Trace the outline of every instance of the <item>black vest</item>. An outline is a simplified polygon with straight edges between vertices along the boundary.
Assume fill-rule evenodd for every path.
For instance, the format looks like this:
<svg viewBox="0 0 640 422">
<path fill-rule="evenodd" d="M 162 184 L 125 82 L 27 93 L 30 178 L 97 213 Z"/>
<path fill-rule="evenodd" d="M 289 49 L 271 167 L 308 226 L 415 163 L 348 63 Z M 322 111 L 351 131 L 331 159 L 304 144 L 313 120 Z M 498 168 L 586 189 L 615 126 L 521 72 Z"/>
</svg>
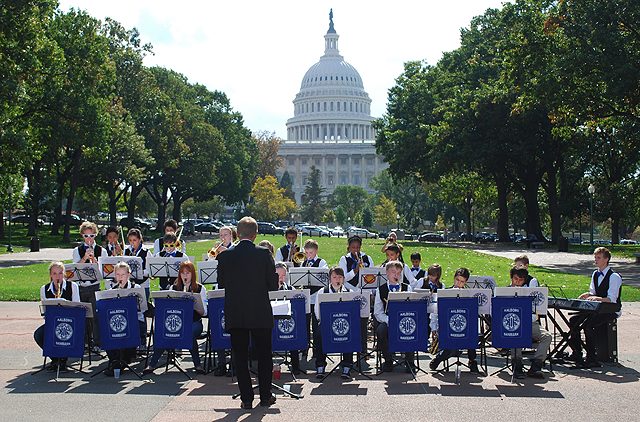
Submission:
<svg viewBox="0 0 640 422">
<path fill-rule="evenodd" d="M 351 271 L 355 262 L 351 255 L 352 254 L 345 255 L 346 259 L 347 271 Z M 365 267 L 369 267 L 370 265 L 369 257 L 366 254 L 361 256 L 362 260 L 365 265 Z"/>
<path fill-rule="evenodd" d="M 61 295 L 61 299 L 66 299 L 64 300 L 72 301 L 73 295 L 73 289 L 71 284 L 72 282 L 67 281 L 66 283 L 66 287 L 63 291 Z M 56 299 L 56 294 L 48 288 L 51 286 L 52 282 L 51 282 L 46 285 L 45 286 L 45 297 L 48 299 Z"/>
<path fill-rule="evenodd" d="M 316 257 L 314 263 L 311 265 L 307 265 L 308 260 L 306 258 L 305 261 L 303 263 L 303 267 L 319 267 L 321 259 L 322 258 Z"/>
<path fill-rule="evenodd" d="M 608 293 L 610 282 L 610 278 L 613 273 L 613 269 L 609 269 L 609 270 L 605 275 L 599 286 L 598 281 L 595 273 L 593 274 L 592 279 L 595 287 L 596 295 L 597 296 L 604 298 L 608 297 Z M 616 303 L 621 305 L 621 286 L 618 292 L 618 297 Z"/>
<path fill-rule="evenodd" d="M 101 246 L 96 244 L 94 248 L 94 256 L 97 258 L 101 256 L 102 254 L 102 248 Z M 78 249 L 79 255 L 81 259 L 83 258 L 86 251 L 85 245 L 84 243 L 77 247 L 79 248 Z"/>
<path fill-rule="evenodd" d="M 416 274 L 414 277 L 417 280 L 426 276 L 426 274 L 425 270 L 421 268 Z M 413 275 L 413 272 L 412 273 Z"/>
<path fill-rule="evenodd" d="M 108 245 L 107 243 L 107 247 L 105 247 L 108 256 L 115 256 L 111 250 L 109 243 Z M 121 247 L 123 246 L 121 245 L 120 245 Z"/>
<path fill-rule="evenodd" d="M 193 322 L 196 322 L 201 320 L 202 319 L 202 315 L 200 315 L 194 308 L 193 315 Z M 201 290 L 203 287 L 199 282 L 197 291 L 191 291 L 191 293 L 196 294 L 200 294 Z M 204 305 L 207 306 L 206 302 Z"/>
<path fill-rule="evenodd" d="M 288 262 L 288 260 L 290 252 L 286 245 L 284 245 L 284 246 L 280 248 L 280 250 L 282 257 L 285 262 Z M 296 253 L 300 251 L 299 247 L 296 245 L 294 245 L 294 252 L 292 253 Z M 294 267 L 300 267 L 300 265 L 294 262 Z"/>
<path fill-rule="evenodd" d="M 385 304 L 388 303 L 389 289 L 389 287 L 387 283 L 384 284 L 379 286 L 379 289 L 380 299 L 384 301 L 385 305 L 385 314 L 389 313 L 388 312 L 388 306 Z M 408 284 L 402 283 L 401 282 L 399 291 L 404 292 L 408 291 Z"/>
</svg>

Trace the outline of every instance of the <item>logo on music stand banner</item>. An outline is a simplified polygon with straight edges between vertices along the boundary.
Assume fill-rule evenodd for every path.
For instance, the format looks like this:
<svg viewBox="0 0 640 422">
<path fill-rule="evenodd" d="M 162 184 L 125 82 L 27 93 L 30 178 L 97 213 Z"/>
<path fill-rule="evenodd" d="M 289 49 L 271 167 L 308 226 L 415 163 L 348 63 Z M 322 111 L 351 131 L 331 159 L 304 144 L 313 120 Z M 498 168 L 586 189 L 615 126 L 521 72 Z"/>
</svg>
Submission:
<svg viewBox="0 0 640 422">
<path fill-rule="evenodd" d="M 45 321 L 45 338 L 43 348 L 43 356 L 62 358 L 73 357 L 82 358 L 84 350 L 84 341 L 86 312 L 84 308 L 77 308 L 57 306 L 48 306 L 46 310 Z"/>
<path fill-rule="evenodd" d="M 402 352 L 427 351 L 428 342 L 427 325 L 427 304 L 423 301 L 389 301 L 388 311 L 389 319 L 389 352 Z"/>
<path fill-rule="evenodd" d="M 307 339 L 305 301 L 304 297 L 296 299 L 290 299 L 292 313 L 291 318 L 277 319 L 272 332 L 272 350 L 279 351 L 283 351 L 300 350 L 304 349 L 308 346 Z"/>
<path fill-rule="evenodd" d="M 97 301 L 98 312 L 101 341 L 101 345 L 104 350 L 109 350 L 125 348 L 136 347 L 140 345 L 140 328 L 137 322 L 137 297 L 124 297 L 120 298 L 106 299 Z"/>
<path fill-rule="evenodd" d="M 154 345 L 159 348 L 170 349 L 190 349 L 192 344 L 193 304 L 192 300 L 187 299 L 155 298 L 156 309 L 154 341 Z"/>
<path fill-rule="evenodd" d="M 439 343 L 439 349 L 476 349 L 478 345 L 478 298 L 439 298 L 438 303 Z"/>
<path fill-rule="evenodd" d="M 230 334 L 225 331 L 225 315 L 224 311 L 225 303 L 225 298 L 211 298 L 208 300 L 209 312 L 208 310 L 209 318 L 209 325 L 211 332 L 211 342 L 213 350 L 231 349 Z"/>
<path fill-rule="evenodd" d="M 360 301 L 347 301 L 345 302 L 323 302 L 320 309 L 321 315 L 322 344 L 324 353 L 348 353 L 361 351 L 360 324 Z"/>
<path fill-rule="evenodd" d="M 526 348 L 532 346 L 532 336 L 531 297 L 494 297 L 492 305 L 492 345 L 497 348 Z"/>
</svg>

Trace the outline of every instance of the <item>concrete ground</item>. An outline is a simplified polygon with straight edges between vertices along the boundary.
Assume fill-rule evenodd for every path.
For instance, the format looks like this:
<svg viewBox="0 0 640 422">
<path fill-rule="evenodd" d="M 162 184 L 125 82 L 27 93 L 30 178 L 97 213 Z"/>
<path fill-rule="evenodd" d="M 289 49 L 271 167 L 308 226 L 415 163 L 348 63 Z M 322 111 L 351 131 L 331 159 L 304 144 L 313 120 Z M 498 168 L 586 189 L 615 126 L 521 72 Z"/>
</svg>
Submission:
<svg viewBox="0 0 640 422">
<path fill-rule="evenodd" d="M 589 421 L 602 419 L 602 412 L 614 413 L 617 421 L 638 421 L 640 394 L 638 378 L 640 374 L 640 303 L 625 303 L 618 327 L 619 364 L 606 364 L 602 369 L 580 370 L 555 364 L 553 373 L 545 372 L 545 380 L 529 378 L 512 383 L 508 373 L 502 372 L 492 376 L 470 374 L 464 368 L 459 385 L 455 383 L 453 372 L 437 374 L 419 373 L 416 381 L 401 368 L 379 376 L 374 375 L 373 360 L 364 366 L 371 380 L 356 374 L 351 381 L 345 382 L 335 373 L 322 383 L 315 379 L 313 361 L 304 362 L 301 367 L 310 371 L 295 383 L 287 370 L 283 370 L 281 382 L 290 385 L 291 391 L 305 395 L 298 401 L 278 392 L 276 404 L 270 408 L 257 407 L 249 411 L 239 410 L 239 400 L 231 398 L 238 386 L 229 378 L 194 374 L 189 356 L 184 358 L 183 366 L 195 379 L 190 381 L 175 369 L 158 369 L 150 382 L 141 382 L 130 373 L 124 372 L 119 380 L 101 375 L 89 377 L 107 366 L 104 359 L 83 368 L 86 374 L 69 371 L 56 381 L 54 374 L 36 371 L 42 367 L 43 358 L 31 335 L 42 322 L 37 303 L 0 302 L 0 381 L 3 387 L 0 393 L 0 421 L 88 420 L 93 421 L 129 420 L 142 421 L 264 420 L 331 421 L 431 420 L 435 421 L 498 420 L 518 415 L 538 421 L 555 421 L 566 417 Z M 489 348 L 489 373 L 501 368 L 505 360 L 493 349 Z M 424 370 L 428 368 L 429 356 L 422 354 L 419 363 Z M 135 368 L 141 371 L 145 362 L 137 362 Z"/>
</svg>

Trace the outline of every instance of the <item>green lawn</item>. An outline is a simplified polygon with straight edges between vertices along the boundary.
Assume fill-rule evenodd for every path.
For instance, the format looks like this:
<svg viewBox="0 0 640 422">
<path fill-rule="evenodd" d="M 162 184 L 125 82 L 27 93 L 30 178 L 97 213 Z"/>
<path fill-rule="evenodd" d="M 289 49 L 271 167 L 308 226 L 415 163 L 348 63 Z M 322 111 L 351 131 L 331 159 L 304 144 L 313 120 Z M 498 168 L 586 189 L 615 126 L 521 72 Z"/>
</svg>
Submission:
<svg viewBox="0 0 640 422">
<path fill-rule="evenodd" d="M 494 276 L 499 286 L 506 286 L 509 282 L 509 272 L 512 262 L 505 258 L 486 255 L 465 249 L 461 249 L 435 244 L 427 244 L 416 242 L 403 242 L 405 249 L 403 256 L 408 264 L 411 252 L 418 251 L 422 257 L 422 267 L 426 268 L 433 263 L 439 263 L 443 268 L 443 280 L 447 286 L 451 285 L 455 270 L 461 266 L 467 267 L 473 275 L 489 275 Z M 21 268 L 0 269 L 0 300 L 39 300 L 39 288 L 48 281 L 47 264 L 39 264 Z M 557 291 L 561 288 L 570 297 L 575 297 L 588 290 L 590 281 L 588 276 L 573 275 L 531 266 L 530 271 L 540 282 Z M 319 256 L 325 259 L 329 265 L 337 265 L 341 256 L 346 253 L 347 242 L 346 238 L 323 238 L 318 240 L 320 244 Z M 386 260 L 380 249 L 384 243 L 383 239 L 364 239 L 362 250 L 372 257 L 376 265 Z M 198 261 L 213 245 L 213 240 L 187 244 L 187 253 Z M 640 291 L 634 287 L 622 286 L 622 301 L 640 301 Z M 264 239 L 271 241 L 277 249 L 285 243 L 284 236 L 258 236 L 256 243 Z M 152 282 L 152 289 L 157 289 L 157 280 Z"/>
</svg>

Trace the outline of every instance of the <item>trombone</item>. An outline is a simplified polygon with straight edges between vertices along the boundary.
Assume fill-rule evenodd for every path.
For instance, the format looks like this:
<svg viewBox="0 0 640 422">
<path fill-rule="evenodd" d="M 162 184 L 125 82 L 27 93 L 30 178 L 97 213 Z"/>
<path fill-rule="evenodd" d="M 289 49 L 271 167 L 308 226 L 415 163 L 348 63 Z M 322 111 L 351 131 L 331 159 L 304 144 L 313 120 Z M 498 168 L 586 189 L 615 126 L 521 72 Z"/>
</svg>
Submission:
<svg viewBox="0 0 640 422">
<path fill-rule="evenodd" d="M 215 259 L 220 252 L 218 252 L 218 250 L 222 245 L 223 247 L 223 242 L 219 242 L 221 243 L 217 246 L 209 250 L 207 253 L 209 259 Z M 239 242 L 239 240 L 232 242 L 231 246 L 236 246 Z"/>
<path fill-rule="evenodd" d="M 290 261 L 299 266 L 303 264 L 306 258 L 306 256 L 304 252 L 300 251 L 294 253 L 295 241 L 294 244 L 291 249 L 290 251 L 289 260 Z M 302 237 L 303 235 L 301 231 L 300 236 L 300 248 L 301 250 L 302 242 Z"/>
<path fill-rule="evenodd" d="M 176 250 L 181 251 L 183 246 L 183 245 L 180 239 L 182 234 L 183 230 L 184 227 L 180 227 L 180 232 L 177 238 L 176 245 Z"/>
</svg>

